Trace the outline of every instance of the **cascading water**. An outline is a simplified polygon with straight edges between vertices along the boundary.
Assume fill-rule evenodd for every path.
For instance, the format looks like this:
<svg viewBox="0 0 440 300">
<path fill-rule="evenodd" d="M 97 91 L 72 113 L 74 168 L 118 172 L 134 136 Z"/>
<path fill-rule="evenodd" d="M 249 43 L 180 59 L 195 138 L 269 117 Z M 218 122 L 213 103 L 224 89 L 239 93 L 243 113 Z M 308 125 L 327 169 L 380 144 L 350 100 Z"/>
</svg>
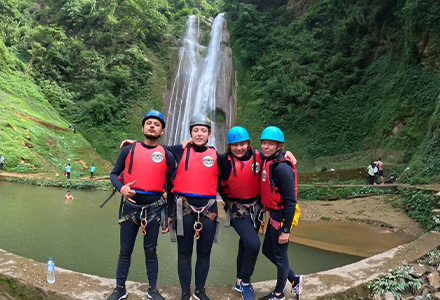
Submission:
<svg viewBox="0 0 440 300">
<path fill-rule="evenodd" d="M 187 28 L 182 45 L 179 50 L 179 58 L 175 73 L 174 81 L 170 89 L 167 116 L 167 124 L 165 140 L 168 145 L 178 144 L 185 140 L 190 140 L 189 121 L 194 115 L 201 114 L 207 115 L 212 120 L 212 137 L 208 145 L 213 145 L 222 153 L 225 148 L 225 139 L 226 133 L 235 120 L 234 110 L 235 104 L 234 74 L 232 66 L 231 50 L 228 46 L 228 35 L 225 24 L 224 13 L 220 13 L 215 19 L 212 25 L 210 42 L 208 47 L 200 45 L 201 34 L 200 25 L 200 17 L 190 16 L 187 22 Z"/>
</svg>

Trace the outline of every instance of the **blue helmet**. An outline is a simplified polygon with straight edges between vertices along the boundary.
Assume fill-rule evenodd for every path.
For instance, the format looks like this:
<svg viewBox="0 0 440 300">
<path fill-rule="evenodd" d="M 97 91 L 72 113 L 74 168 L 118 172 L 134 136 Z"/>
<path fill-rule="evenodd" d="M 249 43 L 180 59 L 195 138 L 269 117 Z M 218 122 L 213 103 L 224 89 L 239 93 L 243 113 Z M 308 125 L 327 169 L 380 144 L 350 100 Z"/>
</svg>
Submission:
<svg viewBox="0 0 440 300">
<path fill-rule="evenodd" d="M 244 128 L 240 126 L 234 126 L 236 127 L 232 127 L 228 132 L 227 137 L 228 144 L 230 144 L 245 141 L 250 140 L 249 134 L 248 133 L 245 128 Z"/>
<path fill-rule="evenodd" d="M 156 110 L 151 110 L 145 115 L 142 121 L 142 126 L 144 126 L 145 121 L 149 118 L 155 118 L 159 120 L 161 122 L 163 130 L 165 127 L 165 121 L 163 116 L 162 113 Z"/>
<path fill-rule="evenodd" d="M 283 132 L 277 127 L 275 126 L 268 126 L 270 127 L 266 127 L 262 132 L 260 137 L 260 141 L 263 140 L 273 140 L 275 141 L 284 143 L 284 141 L 285 141 Z"/>
</svg>

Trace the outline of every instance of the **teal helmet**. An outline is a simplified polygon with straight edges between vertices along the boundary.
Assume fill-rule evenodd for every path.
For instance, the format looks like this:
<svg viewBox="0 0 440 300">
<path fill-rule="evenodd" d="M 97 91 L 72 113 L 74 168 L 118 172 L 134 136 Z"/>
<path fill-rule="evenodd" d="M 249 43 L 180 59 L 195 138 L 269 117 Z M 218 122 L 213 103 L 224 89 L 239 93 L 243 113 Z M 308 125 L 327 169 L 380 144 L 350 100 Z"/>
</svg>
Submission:
<svg viewBox="0 0 440 300">
<path fill-rule="evenodd" d="M 262 132 L 260 137 L 260 141 L 263 140 L 273 140 L 275 141 L 284 143 L 284 141 L 285 141 L 283 132 L 277 127 L 275 126 L 268 126 L 270 127 L 266 127 Z"/>
<path fill-rule="evenodd" d="M 151 110 L 145 115 L 142 121 L 142 126 L 144 126 L 145 121 L 150 118 L 155 118 L 157 119 L 161 122 L 163 130 L 165 127 L 165 120 L 162 113 L 156 110 Z"/>
<path fill-rule="evenodd" d="M 249 134 L 248 133 L 245 128 L 244 128 L 240 126 L 234 126 L 236 127 L 232 127 L 228 132 L 227 136 L 227 140 L 228 144 L 230 144 L 245 141 L 250 140 Z"/>
<path fill-rule="evenodd" d="M 194 127 L 192 126 L 201 125 L 206 126 L 209 128 L 211 128 L 211 120 L 205 115 L 200 114 L 198 115 L 193 116 L 191 120 L 190 121 L 190 128 Z"/>
</svg>

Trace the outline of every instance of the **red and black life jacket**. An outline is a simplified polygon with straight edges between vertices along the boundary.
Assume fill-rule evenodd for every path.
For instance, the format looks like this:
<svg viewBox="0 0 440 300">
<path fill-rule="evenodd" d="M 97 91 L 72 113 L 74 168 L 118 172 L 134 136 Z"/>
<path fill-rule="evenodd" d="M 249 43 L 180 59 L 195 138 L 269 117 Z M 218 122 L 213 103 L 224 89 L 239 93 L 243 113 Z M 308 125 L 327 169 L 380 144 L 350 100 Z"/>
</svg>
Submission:
<svg viewBox="0 0 440 300">
<path fill-rule="evenodd" d="M 160 145 L 154 148 L 150 149 L 141 145 L 137 147 L 136 146 L 140 142 L 136 142 L 132 146 L 125 160 L 125 168 L 122 173 L 121 179 L 123 184 L 126 184 L 130 182 L 137 181 L 130 187 L 138 193 L 143 194 L 162 194 L 165 190 L 167 169 L 166 156 L 166 151 L 164 147 Z"/>
<path fill-rule="evenodd" d="M 277 164 L 282 163 L 288 163 L 291 167 L 295 175 L 295 200 L 297 197 L 297 181 L 296 166 L 292 163 L 290 159 L 286 158 L 274 159 L 276 160 L 265 161 L 262 170 L 260 189 L 260 194 L 262 205 L 269 209 L 274 210 L 280 210 L 284 208 L 283 204 L 283 200 L 281 197 L 281 192 L 279 188 L 275 186 L 272 177 L 273 169 Z"/>
<path fill-rule="evenodd" d="M 176 194 L 191 197 L 216 198 L 217 192 L 217 180 L 219 173 L 217 158 L 217 153 L 215 149 L 209 146 L 204 152 L 197 152 L 188 144 L 183 153 L 182 158 L 177 167 L 175 178 L 173 182 L 173 188 L 172 192 Z"/>
<path fill-rule="evenodd" d="M 228 154 L 228 159 L 231 163 L 232 168 L 230 176 L 228 181 L 222 180 L 221 183 L 223 190 L 227 197 L 235 199 L 250 199 L 256 197 L 260 194 L 260 180 L 261 172 L 260 172 L 262 164 L 259 152 L 252 148 L 252 157 L 246 161 L 242 161 L 234 158 L 232 154 Z"/>
</svg>

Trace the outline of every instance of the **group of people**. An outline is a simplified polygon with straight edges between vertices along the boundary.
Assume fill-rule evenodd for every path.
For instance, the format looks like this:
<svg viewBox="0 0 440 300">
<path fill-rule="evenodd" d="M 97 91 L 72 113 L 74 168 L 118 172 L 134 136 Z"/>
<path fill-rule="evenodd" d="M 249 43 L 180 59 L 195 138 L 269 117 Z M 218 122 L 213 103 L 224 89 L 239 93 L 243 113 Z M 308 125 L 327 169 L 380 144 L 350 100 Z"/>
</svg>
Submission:
<svg viewBox="0 0 440 300">
<path fill-rule="evenodd" d="M 381 181 L 381 185 L 384 185 L 383 168 L 383 164 L 380 157 L 377 162 L 372 162 L 367 166 L 368 180 L 368 181 L 370 185 L 374 185 L 375 183 L 376 174 L 378 175 Z"/>
<path fill-rule="evenodd" d="M 65 167 L 65 171 L 63 171 L 63 175 L 64 175 L 68 178 L 66 179 L 70 179 L 71 170 L 71 166 L 69 162 Z M 90 168 L 90 179 L 94 178 L 94 174 L 96 167 L 93 163 Z"/>
<path fill-rule="evenodd" d="M 157 300 L 165 299 L 156 288 L 158 274 L 157 241 L 160 225 L 163 233 L 170 231 L 171 241 L 177 241 L 178 259 L 178 275 L 182 292 L 181 300 L 209 300 L 205 288 L 210 265 L 210 256 L 213 243 L 217 241 L 219 226 L 216 196 L 218 191 L 226 204 L 227 213 L 225 223 L 231 224 L 240 237 L 237 259 L 237 277 L 234 286 L 244 300 L 253 300 L 255 295 L 251 281 L 260 247 L 258 233 L 263 211 L 268 211 L 269 219 L 261 252 L 277 267 L 277 282 L 273 292 L 258 299 L 263 300 L 286 299 L 283 292 L 287 279 L 300 300 L 302 276 L 294 273 L 290 267 L 287 254 L 290 232 L 299 215 L 297 204 L 297 184 L 295 160 L 292 154 L 285 156 L 283 151 L 284 135 L 280 129 L 274 126 L 265 127 L 260 137 L 262 150 L 257 150 L 251 146 L 248 132 L 242 127 L 233 127 L 227 134 L 228 146 L 227 153 L 219 154 L 214 148 L 207 145 L 211 132 L 211 120 L 205 115 L 196 115 L 190 121 L 191 142 L 166 147 L 159 144 L 159 139 L 163 135 L 166 122 L 161 112 L 153 110 L 145 115 L 142 121 L 143 142 L 133 141 L 123 147 L 109 178 L 116 190 L 120 192 L 124 199 L 120 214 L 120 250 L 116 273 L 116 286 L 108 300 L 125 299 L 128 295 L 125 285 L 131 261 L 131 257 L 138 231 L 142 229 L 146 268 L 149 285 L 147 298 Z M 192 261 L 194 240 L 196 241 L 195 290 L 191 295 Z"/>
</svg>

